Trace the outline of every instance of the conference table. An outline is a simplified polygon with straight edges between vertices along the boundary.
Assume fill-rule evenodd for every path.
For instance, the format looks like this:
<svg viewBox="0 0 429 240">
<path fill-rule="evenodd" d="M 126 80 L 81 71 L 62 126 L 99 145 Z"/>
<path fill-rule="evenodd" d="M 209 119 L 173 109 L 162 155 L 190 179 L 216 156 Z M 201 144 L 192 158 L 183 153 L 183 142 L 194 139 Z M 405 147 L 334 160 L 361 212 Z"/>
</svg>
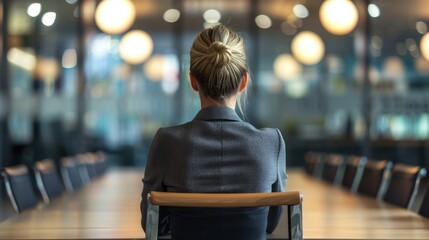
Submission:
<svg viewBox="0 0 429 240">
<path fill-rule="evenodd" d="M 145 235 L 140 226 L 140 212 L 139 207 L 141 196 L 143 170 L 131 168 L 118 168 L 111 170 L 105 175 L 92 182 L 75 193 L 67 193 L 47 204 L 42 204 L 33 209 L 15 215 L 0 223 L 0 239 L 144 239 Z M 306 175 L 301 169 L 288 169 L 288 176 L 287 190 L 297 190 L 302 192 L 304 196 L 303 209 L 303 219 L 304 239 L 429 239 L 429 219 L 422 217 L 415 213 L 375 199 L 350 192 L 346 189 L 332 185 Z M 268 235 L 268 239 L 287 239 L 287 214 L 283 214 L 281 221 L 275 232 Z"/>
</svg>

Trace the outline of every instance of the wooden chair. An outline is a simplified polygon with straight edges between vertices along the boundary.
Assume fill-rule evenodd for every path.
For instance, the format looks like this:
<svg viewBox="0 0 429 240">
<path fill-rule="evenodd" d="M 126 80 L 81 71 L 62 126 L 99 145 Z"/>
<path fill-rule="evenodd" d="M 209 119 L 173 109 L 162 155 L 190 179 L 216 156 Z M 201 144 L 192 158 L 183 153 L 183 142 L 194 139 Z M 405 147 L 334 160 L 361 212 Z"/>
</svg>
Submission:
<svg viewBox="0 0 429 240">
<path fill-rule="evenodd" d="M 42 197 L 45 203 L 49 203 L 52 199 L 60 195 L 64 192 L 64 186 L 62 180 L 61 180 L 56 167 L 54 163 L 51 159 L 47 159 L 42 161 L 36 162 L 34 169 L 37 184 L 42 195 Z"/>
<path fill-rule="evenodd" d="M 78 166 L 72 157 L 63 157 L 61 160 L 61 167 L 60 165 L 61 172 L 61 176 L 62 176 L 65 187 L 68 192 L 73 192 L 85 185 L 85 183 L 82 179 L 79 167 Z"/>
<path fill-rule="evenodd" d="M 424 197 L 421 205 L 419 210 L 419 214 L 427 218 L 429 218 L 429 185 L 426 191 L 426 193 Z"/>
<path fill-rule="evenodd" d="M 392 163 L 386 160 L 377 161 L 371 160 L 367 160 L 364 169 L 360 183 L 359 182 L 358 192 L 367 195 L 381 199 L 381 194 L 384 190 L 386 182 L 388 176 L 388 172 L 392 165 Z"/>
<path fill-rule="evenodd" d="M 323 153 L 319 152 L 310 151 L 305 154 L 305 167 L 307 174 L 317 178 L 319 178 L 322 176 L 323 168 Z"/>
<path fill-rule="evenodd" d="M 11 202 L 15 210 L 20 213 L 27 209 L 34 207 L 39 203 L 40 199 L 35 190 L 33 185 L 32 178 L 29 171 L 28 167 L 22 164 L 18 165 L 4 168 L 2 175 L 4 179 L 7 192 Z"/>
<path fill-rule="evenodd" d="M 417 195 L 420 179 L 426 175 L 426 170 L 418 166 L 414 166 L 403 164 L 395 164 L 391 172 L 390 181 L 384 196 L 383 199 L 387 202 L 406 208 L 411 209 L 413 203 Z"/>
<path fill-rule="evenodd" d="M 294 240 L 303 240 L 302 213 L 302 205 L 303 197 L 301 193 L 297 191 L 292 191 L 290 192 L 258 193 L 227 193 L 223 194 L 209 193 L 204 194 L 198 193 L 183 193 L 161 192 L 152 192 L 148 194 L 148 206 L 146 226 L 146 240 L 153 240 L 158 239 L 159 206 L 174 207 L 210 208 L 226 208 L 249 207 L 274 206 L 288 205 L 288 225 L 289 239 Z"/>
<path fill-rule="evenodd" d="M 353 192 L 357 192 L 357 189 L 362 178 L 362 176 L 364 168 L 366 162 L 366 158 L 365 157 L 355 156 L 349 156 L 347 157 L 346 166 L 344 171 L 344 175 L 341 184 L 344 187 L 349 189 Z"/>
<path fill-rule="evenodd" d="M 344 159 L 342 155 L 338 154 L 327 154 L 324 163 L 323 171 L 322 175 L 322 179 L 330 183 L 337 184 L 339 184 L 344 174 L 344 170 L 343 165 Z"/>
</svg>

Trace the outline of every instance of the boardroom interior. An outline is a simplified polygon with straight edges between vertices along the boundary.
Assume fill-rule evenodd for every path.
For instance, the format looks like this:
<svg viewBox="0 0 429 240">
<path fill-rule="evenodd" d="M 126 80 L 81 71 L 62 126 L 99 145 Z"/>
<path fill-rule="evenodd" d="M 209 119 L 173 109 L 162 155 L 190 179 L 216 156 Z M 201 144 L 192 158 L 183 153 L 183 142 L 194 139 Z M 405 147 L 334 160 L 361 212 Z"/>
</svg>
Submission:
<svg viewBox="0 0 429 240">
<path fill-rule="evenodd" d="M 286 141 L 287 169 L 306 169 L 307 174 L 321 181 L 330 174 L 319 168 L 322 161 L 328 170 L 330 154 L 341 155 L 344 169 L 349 156 L 359 156 L 366 159 L 389 161 L 392 165 L 403 164 L 429 169 L 429 2 L 425 0 L 233 0 L 6 0 L 0 0 L 0 169 L 21 165 L 34 167 L 39 161 L 50 159 L 59 171 L 64 159 L 91 153 L 82 159 L 103 160 L 103 165 L 93 173 L 108 174 L 110 169 L 144 169 L 151 142 L 158 128 L 181 124 L 192 120 L 200 108 L 199 96 L 191 88 L 189 80 L 189 50 L 196 35 L 204 29 L 221 23 L 240 33 L 244 37 L 251 81 L 247 102 L 241 117 L 258 128 L 278 128 Z M 428 184 L 428 176 L 420 174 L 415 204 L 408 211 L 417 214 L 422 204 Z M 12 207 L 1 207 L 0 220 L 5 221 L 16 215 Z M 9 197 L 2 178 L 1 195 L 2 205 L 9 205 Z M 420 225 L 429 226 L 427 217 Z M 298 191 L 300 184 L 292 184 Z M 92 180 L 90 171 L 87 181 Z"/>
</svg>

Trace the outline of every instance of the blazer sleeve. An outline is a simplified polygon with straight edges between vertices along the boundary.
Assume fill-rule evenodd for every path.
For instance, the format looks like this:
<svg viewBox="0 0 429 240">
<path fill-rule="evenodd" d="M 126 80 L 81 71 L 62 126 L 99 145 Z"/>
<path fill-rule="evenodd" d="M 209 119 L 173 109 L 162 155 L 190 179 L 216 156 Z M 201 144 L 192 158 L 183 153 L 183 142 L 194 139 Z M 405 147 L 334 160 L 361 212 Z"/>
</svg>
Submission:
<svg viewBox="0 0 429 240">
<path fill-rule="evenodd" d="M 287 181 L 286 164 L 286 148 L 285 143 L 280 131 L 276 129 L 278 134 L 279 142 L 279 147 L 277 163 L 277 178 L 276 182 L 272 186 L 272 192 L 285 192 L 285 186 Z M 267 231 L 268 233 L 272 233 L 278 224 L 280 218 L 283 211 L 283 206 L 272 206 L 269 210 L 268 216 Z"/>
<path fill-rule="evenodd" d="M 143 190 L 141 196 L 141 201 L 140 205 L 141 213 L 141 225 L 144 230 L 146 230 L 147 202 L 147 196 L 150 191 L 166 191 L 163 184 L 163 168 L 165 165 L 162 161 L 166 159 L 162 155 L 165 150 L 166 149 L 162 149 L 162 132 L 160 128 L 155 135 L 149 150 L 149 152 L 143 180 Z M 160 207 L 158 231 L 159 235 L 164 235 L 169 233 L 169 218 L 168 213 L 165 208 Z"/>
</svg>

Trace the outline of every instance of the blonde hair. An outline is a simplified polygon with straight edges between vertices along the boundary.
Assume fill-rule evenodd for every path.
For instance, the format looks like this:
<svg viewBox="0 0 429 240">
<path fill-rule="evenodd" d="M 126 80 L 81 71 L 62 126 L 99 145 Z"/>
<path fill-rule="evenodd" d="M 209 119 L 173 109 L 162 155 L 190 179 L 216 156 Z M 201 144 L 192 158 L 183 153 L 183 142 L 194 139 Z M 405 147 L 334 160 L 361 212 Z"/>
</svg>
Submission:
<svg viewBox="0 0 429 240">
<path fill-rule="evenodd" d="M 225 101 L 232 95 L 238 92 L 242 80 L 244 76 L 248 71 L 248 65 L 247 65 L 243 39 L 239 35 L 223 25 L 217 25 L 212 28 L 206 29 L 196 37 L 190 50 L 190 71 L 198 81 L 201 90 L 205 96 L 216 102 Z M 241 106 L 239 98 L 239 105 L 241 111 Z"/>
</svg>

